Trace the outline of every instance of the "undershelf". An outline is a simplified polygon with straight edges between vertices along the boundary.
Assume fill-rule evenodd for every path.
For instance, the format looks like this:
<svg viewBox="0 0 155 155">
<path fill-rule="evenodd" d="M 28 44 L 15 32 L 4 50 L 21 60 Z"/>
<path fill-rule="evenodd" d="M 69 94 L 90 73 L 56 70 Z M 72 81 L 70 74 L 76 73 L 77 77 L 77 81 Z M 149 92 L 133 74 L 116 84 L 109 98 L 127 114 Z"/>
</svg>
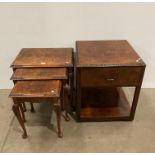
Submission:
<svg viewBox="0 0 155 155">
<path fill-rule="evenodd" d="M 109 120 L 107 121 L 122 120 L 129 120 L 130 110 L 131 109 L 126 97 L 122 89 L 122 88 L 118 87 L 120 88 L 114 88 L 112 92 L 115 94 L 117 93 L 114 93 L 114 89 L 117 92 L 118 96 L 117 100 L 117 104 L 113 105 L 113 107 L 110 103 L 111 106 L 99 106 L 95 107 L 95 106 L 89 106 L 92 104 L 84 103 L 82 101 L 82 105 L 86 105 L 82 107 L 81 106 L 80 115 L 79 121 L 104 121 Z M 88 97 L 88 94 L 84 94 L 87 95 Z M 112 101 L 112 99 L 109 100 Z M 105 101 L 108 102 L 108 100 Z M 114 95 L 115 96 L 116 98 L 116 95 Z M 95 105 L 95 103 L 93 104 Z M 106 104 L 108 105 L 108 103 Z"/>
</svg>

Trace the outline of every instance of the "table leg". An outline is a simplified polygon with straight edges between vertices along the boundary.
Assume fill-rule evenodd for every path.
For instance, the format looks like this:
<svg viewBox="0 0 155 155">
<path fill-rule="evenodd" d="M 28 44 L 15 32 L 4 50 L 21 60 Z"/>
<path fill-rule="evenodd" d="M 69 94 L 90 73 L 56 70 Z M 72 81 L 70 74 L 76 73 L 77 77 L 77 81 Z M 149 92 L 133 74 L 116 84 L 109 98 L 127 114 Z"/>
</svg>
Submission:
<svg viewBox="0 0 155 155">
<path fill-rule="evenodd" d="M 23 104 L 19 104 L 20 111 L 22 116 L 23 121 L 26 122 L 24 111 L 22 105 Z"/>
<path fill-rule="evenodd" d="M 30 103 L 31 108 L 31 112 L 34 113 L 35 112 L 34 108 L 33 103 Z"/>
<path fill-rule="evenodd" d="M 133 101 L 130 113 L 130 120 L 133 120 L 134 118 L 137 105 L 140 92 L 141 88 L 140 86 L 137 86 L 135 89 Z"/>
<path fill-rule="evenodd" d="M 62 92 L 60 96 L 62 102 L 61 103 L 61 110 L 64 111 L 64 98 L 65 92 L 63 88 L 62 91 Z M 63 86 L 65 82 L 63 80 Z"/>
<path fill-rule="evenodd" d="M 22 103 L 23 111 L 26 112 L 27 110 L 24 102 Z"/>
<path fill-rule="evenodd" d="M 64 90 L 63 96 L 63 100 L 65 112 L 65 120 L 68 121 L 70 120 L 68 113 L 69 111 L 69 102 L 68 98 L 69 92 L 68 93 L 69 89 L 68 87 L 70 86 L 67 86 L 67 83 L 65 87 L 64 85 L 63 92 Z"/>
<path fill-rule="evenodd" d="M 63 136 L 61 129 L 61 103 L 59 98 L 57 103 L 54 103 L 54 108 L 56 113 L 57 121 L 58 135 L 59 138 L 62 138 Z"/>
<path fill-rule="evenodd" d="M 19 105 L 15 103 L 14 104 L 12 108 L 12 109 L 20 124 L 24 132 L 22 136 L 23 138 L 27 138 L 27 134 L 24 123 L 20 114 L 20 112 Z"/>
</svg>

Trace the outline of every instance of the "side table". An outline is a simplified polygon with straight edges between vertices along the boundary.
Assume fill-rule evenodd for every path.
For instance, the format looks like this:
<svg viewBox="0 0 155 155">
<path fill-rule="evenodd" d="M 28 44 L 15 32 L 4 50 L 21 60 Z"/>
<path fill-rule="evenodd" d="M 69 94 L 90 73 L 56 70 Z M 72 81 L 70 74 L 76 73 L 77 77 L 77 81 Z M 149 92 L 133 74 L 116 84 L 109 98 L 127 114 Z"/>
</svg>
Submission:
<svg viewBox="0 0 155 155">
<path fill-rule="evenodd" d="M 10 97 L 13 99 L 14 103 L 12 108 L 14 113 L 18 120 L 24 132 L 22 136 L 23 138 L 27 138 L 27 134 L 26 129 L 24 124 L 25 120 L 25 117 L 24 112 L 23 112 L 21 107 L 23 102 L 33 102 L 37 103 L 42 102 L 46 103 L 49 102 L 54 105 L 54 108 L 56 112 L 57 118 L 58 133 L 58 137 L 62 137 L 62 133 L 60 124 L 61 120 L 61 103 L 60 99 L 61 89 L 61 81 L 59 80 L 52 80 L 50 81 L 18 81 L 15 85 L 10 94 Z"/>
<path fill-rule="evenodd" d="M 146 65 L 140 57 L 126 40 L 116 40 L 110 41 L 77 41 L 76 44 L 77 51 L 76 60 L 76 113 L 78 121 L 126 121 L 133 120 L 134 118 L 139 96 L 145 68 Z M 122 87 L 135 87 L 135 90 L 132 105 L 129 104 Z"/>
</svg>

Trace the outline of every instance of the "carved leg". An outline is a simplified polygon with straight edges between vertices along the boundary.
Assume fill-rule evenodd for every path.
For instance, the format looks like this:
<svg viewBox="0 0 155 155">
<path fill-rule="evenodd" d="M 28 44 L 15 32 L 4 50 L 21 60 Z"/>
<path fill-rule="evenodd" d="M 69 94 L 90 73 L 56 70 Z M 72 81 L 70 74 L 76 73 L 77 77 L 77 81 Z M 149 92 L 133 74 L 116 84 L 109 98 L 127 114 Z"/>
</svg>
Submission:
<svg viewBox="0 0 155 155">
<path fill-rule="evenodd" d="M 22 116 L 23 121 L 26 122 L 24 111 L 22 105 L 23 104 L 19 104 L 20 111 Z"/>
<path fill-rule="evenodd" d="M 22 117 L 21 117 L 19 108 L 18 104 L 15 103 L 12 108 L 12 109 L 20 124 L 24 132 L 22 136 L 23 138 L 27 138 L 27 134 L 24 123 L 23 122 Z"/>
<path fill-rule="evenodd" d="M 27 110 L 24 102 L 22 103 L 23 111 L 26 112 Z"/>
<path fill-rule="evenodd" d="M 33 103 L 30 103 L 31 108 L 31 112 L 34 113 L 35 112 L 34 108 Z"/>
<path fill-rule="evenodd" d="M 68 93 L 69 90 L 67 89 L 69 89 L 67 85 L 66 83 L 66 86 L 64 86 L 63 90 L 64 88 L 63 92 L 64 90 L 63 98 L 65 113 L 65 120 L 67 121 L 71 120 L 70 119 L 68 114 L 69 108 L 68 102 L 69 104 L 68 96 L 69 91 Z"/>
<path fill-rule="evenodd" d="M 61 106 L 60 99 L 58 99 L 58 103 L 56 103 L 54 104 L 54 108 L 56 113 L 57 121 L 58 135 L 59 138 L 62 138 L 63 136 L 61 129 L 61 124 L 60 126 L 61 122 Z"/>
</svg>

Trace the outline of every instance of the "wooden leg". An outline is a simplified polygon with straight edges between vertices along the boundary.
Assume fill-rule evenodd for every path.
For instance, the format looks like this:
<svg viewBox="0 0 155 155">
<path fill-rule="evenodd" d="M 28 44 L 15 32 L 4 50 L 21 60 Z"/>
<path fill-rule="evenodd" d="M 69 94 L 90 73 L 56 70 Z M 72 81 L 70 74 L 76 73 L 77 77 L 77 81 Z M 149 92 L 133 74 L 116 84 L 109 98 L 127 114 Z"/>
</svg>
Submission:
<svg viewBox="0 0 155 155">
<path fill-rule="evenodd" d="M 34 113 L 35 112 L 34 108 L 33 103 L 30 103 L 31 108 L 31 112 Z"/>
<path fill-rule="evenodd" d="M 64 92 L 65 94 L 64 89 L 62 89 L 61 97 L 60 97 L 62 102 L 61 103 L 61 110 L 64 111 Z M 63 83 L 64 85 L 64 82 Z"/>
<path fill-rule="evenodd" d="M 58 103 L 56 103 L 54 104 L 54 108 L 56 113 L 57 121 L 58 135 L 59 138 L 62 138 L 63 136 L 61 129 L 61 106 L 60 99 L 58 99 Z"/>
<path fill-rule="evenodd" d="M 68 95 L 69 95 L 68 92 L 68 87 L 67 86 L 62 89 L 64 89 L 63 92 L 64 90 L 63 99 L 65 112 L 65 120 L 67 121 L 71 120 L 70 119 L 68 114 L 69 108 L 68 102 L 69 104 Z"/>
<path fill-rule="evenodd" d="M 22 136 L 23 138 L 27 138 L 27 134 L 24 123 L 20 114 L 20 112 L 18 104 L 14 104 L 12 108 L 12 109 L 20 124 L 24 132 Z"/>
<path fill-rule="evenodd" d="M 22 105 L 23 104 L 19 104 L 20 111 L 22 116 L 23 121 L 26 122 L 24 111 Z"/>
<path fill-rule="evenodd" d="M 138 101 L 140 92 L 143 79 L 145 68 L 146 67 L 144 67 L 141 73 L 141 78 L 142 76 L 140 84 L 138 85 L 140 86 L 136 86 L 134 94 L 134 96 L 131 109 L 130 114 L 130 120 L 133 120 L 135 116 L 135 113 Z"/>
<path fill-rule="evenodd" d="M 27 110 L 24 102 L 22 103 L 23 111 L 26 112 Z"/>
<path fill-rule="evenodd" d="M 134 118 L 137 105 L 140 92 L 141 87 L 139 86 L 138 85 L 135 89 L 135 91 L 132 105 L 130 115 L 130 119 L 133 120 Z"/>
</svg>

